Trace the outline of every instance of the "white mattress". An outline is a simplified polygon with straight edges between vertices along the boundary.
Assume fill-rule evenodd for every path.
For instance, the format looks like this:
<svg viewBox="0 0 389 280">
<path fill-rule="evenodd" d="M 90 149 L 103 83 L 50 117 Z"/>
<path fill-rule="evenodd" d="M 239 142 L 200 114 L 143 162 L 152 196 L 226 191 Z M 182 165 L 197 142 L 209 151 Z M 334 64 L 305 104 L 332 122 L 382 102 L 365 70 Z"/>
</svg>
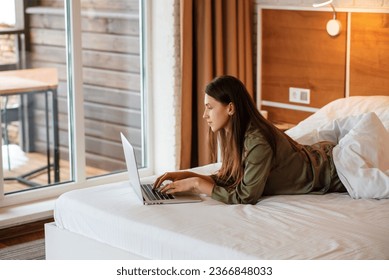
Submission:
<svg viewBox="0 0 389 280">
<path fill-rule="evenodd" d="M 124 182 L 68 192 L 57 200 L 55 210 L 55 222 L 57 226 L 147 258 L 152 259 L 389 259 L 389 200 L 354 200 L 345 194 L 278 196 L 264 198 L 256 205 L 226 205 L 205 197 L 203 202 L 191 204 L 163 205 L 144 206 L 140 204 L 135 194 L 125 181 Z"/>
</svg>

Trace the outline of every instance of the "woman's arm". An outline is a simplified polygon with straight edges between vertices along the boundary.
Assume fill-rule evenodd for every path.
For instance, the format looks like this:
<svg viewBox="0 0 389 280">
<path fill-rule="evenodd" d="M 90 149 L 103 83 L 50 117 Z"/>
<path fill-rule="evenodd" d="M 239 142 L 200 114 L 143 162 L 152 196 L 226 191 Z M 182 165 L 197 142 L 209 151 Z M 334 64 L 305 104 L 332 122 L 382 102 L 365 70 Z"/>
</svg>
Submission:
<svg viewBox="0 0 389 280">
<path fill-rule="evenodd" d="M 248 141 L 248 146 L 247 157 L 245 158 L 244 169 L 244 174 L 242 180 L 234 187 L 227 187 L 215 185 L 213 189 L 211 197 L 216 200 L 229 204 L 256 204 L 264 192 L 265 185 L 272 166 L 272 160 L 273 154 L 271 149 L 267 142 L 256 140 L 254 141 Z"/>
<path fill-rule="evenodd" d="M 154 188 L 160 188 L 161 191 L 172 194 L 182 192 L 188 192 L 188 191 L 199 194 L 205 194 L 209 196 L 211 195 L 215 183 L 211 177 L 206 175 L 198 174 L 194 172 L 186 171 L 180 171 L 176 172 L 168 172 L 164 174 L 157 178 L 154 184 Z M 162 187 L 162 183 L 167 180 L 172 181 L 172 182 L 163 186 Z"/>
<path fill-rule="evenodd" d="M 229 204 L 256 204 L 263 193 L 264 188 L 272 166 L 273 152 L 266 140 L 255 138 L 246 140 L 248 149 L 245 161 L 244 174 L 241 182 L 233 188 L 226 186 L 219 186 L 216 181 L 211 176 L 203 175 L 188 171 L 168 172 L 157 178 L 154 184 L 154 188 L 161 188 L 161 192 L 175 193 L 188 191 L 196 193 L 201 193 L 210 196 L 214 199 Z M 174 181 L 162 187 L 161 184 L 167 180 Z"/>
</svg>

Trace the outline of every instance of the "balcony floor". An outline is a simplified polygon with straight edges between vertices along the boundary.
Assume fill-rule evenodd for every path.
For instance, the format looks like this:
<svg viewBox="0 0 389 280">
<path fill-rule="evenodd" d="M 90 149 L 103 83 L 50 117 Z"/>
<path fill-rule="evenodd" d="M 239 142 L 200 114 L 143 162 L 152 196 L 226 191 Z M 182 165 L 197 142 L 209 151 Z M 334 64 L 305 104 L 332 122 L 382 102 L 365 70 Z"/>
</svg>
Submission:
<svg viewBox="0 0 389 280">
<path fill-rule="evenodd" d="M 11 166 L 11 170 L 8 170 L 7 163 L 3 165 L 4 178 L 16 177 L 29 172 L 38 168 L 45 166 L 46 159 L 46 155 L 38 153 L 26 153 L 25 156 L 27 159 L 24 163 L 14 167 Z M 4 194 L 35 188 L 21 183 L 16 180 L 4 180 Z M 48 179 L 47 173 L 47 169 L 34 174 L 26 179 L 27 179 L 42 186 L 47 185 Z M 69 181 L 70 179 L 69 161 L 61 160 L 60 163 L 60 181 L 63 182 Z M 109 172 L 104 170 L 86 166 L 87 177 L 91 177 L 103 174 L 107 174 Z M 53 173 L 53 169 L 50 170 L 52 175 Z M 52 182 L 53 184 L 53 175 L 51 177 Z"/>
</svg>

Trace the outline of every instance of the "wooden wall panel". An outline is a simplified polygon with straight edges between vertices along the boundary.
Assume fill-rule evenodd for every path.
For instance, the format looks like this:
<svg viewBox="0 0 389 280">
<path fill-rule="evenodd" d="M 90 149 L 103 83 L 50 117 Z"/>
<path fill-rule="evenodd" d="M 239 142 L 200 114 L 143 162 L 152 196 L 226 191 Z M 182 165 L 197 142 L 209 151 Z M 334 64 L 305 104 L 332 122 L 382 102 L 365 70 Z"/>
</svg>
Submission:
<svg viewBox="0 0 389 280">
<path fill-rule="evenodd" d="M 293 110 L 281 108 L 272 107 L 268 106 L 262 106 L 262 109 L 268 111 L 268 119 L 277 124 L 278 123 L 283 123 L 285 122 L 291 124 L 296 124 L 302 120 L 310 116 L 313 113 L 303 111 Z"/>
<path fill-rule="evenodd" d="M 350 96 L 365 95 L 389 95 L 389 14 L 373 13 L 352 13 L 351 22 L 350 63 Z"/>
<path fill-rule="evenodd" d="M 261 92 L 262 100 L 319 108 L 333 100 L 344 97 L 345 93 L 346 39 L 347 13 L 338 13 L 338 18 L 342 23 L 342 32 L 336 37 L 330 37 L 326 31 L 326 24 L 333 14 L 328 12 L 307 11 L 269 10 L 265 9 L 262 12 L 262 85 Z M 292 110 L 289 110 L 286 115 L 285 110 L 273 108 L 269 117 L 272 121 L 272 115 L 277 118 L 273 120 L 297 123 L 310 114 Z M 311 102 L 307 105 L 289 102 L 289 87 L 308 88 L 311 92 Z M 279 110 L 278 114 L 275 110 Z"/>
</svg>

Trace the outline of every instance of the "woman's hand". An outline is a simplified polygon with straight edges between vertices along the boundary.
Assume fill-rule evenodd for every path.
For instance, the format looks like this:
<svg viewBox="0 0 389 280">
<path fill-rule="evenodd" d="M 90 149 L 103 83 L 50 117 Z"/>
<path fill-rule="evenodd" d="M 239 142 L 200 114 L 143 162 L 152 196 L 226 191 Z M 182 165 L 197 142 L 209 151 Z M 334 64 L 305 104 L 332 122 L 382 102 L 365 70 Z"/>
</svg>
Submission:
<svg viewBox="0 0 389 280">
<path fill-rule="evenodd" d="M 199 194 L 202 193 L 210 196 L 214 185 L 213 179 L 209 176 L 202 175 L 187 171 L 180 171 L 178 172 L 168 172 L 164 174 L 157 178 L 154 184 L 154 188 L 160 188 L 161 191 L 171 194 L 182 192 L 191 192 Z M 161 187 L 162 183 L 167 180 L 172 181 L 172 182 Z"/>
<path fill-rule="evenodd" d="M 186 178 L 193 177 L 193 173 L 191 172 L 183 171 L 180 171 L 176 172 L 167 172 L 162 175 L 156 179 L 156 180 L 154 183 L 154 189 L 160 188 L 163 182 L 168 180 L 169 181 L 173 181 L 181 180 Z"/>
</svg>

